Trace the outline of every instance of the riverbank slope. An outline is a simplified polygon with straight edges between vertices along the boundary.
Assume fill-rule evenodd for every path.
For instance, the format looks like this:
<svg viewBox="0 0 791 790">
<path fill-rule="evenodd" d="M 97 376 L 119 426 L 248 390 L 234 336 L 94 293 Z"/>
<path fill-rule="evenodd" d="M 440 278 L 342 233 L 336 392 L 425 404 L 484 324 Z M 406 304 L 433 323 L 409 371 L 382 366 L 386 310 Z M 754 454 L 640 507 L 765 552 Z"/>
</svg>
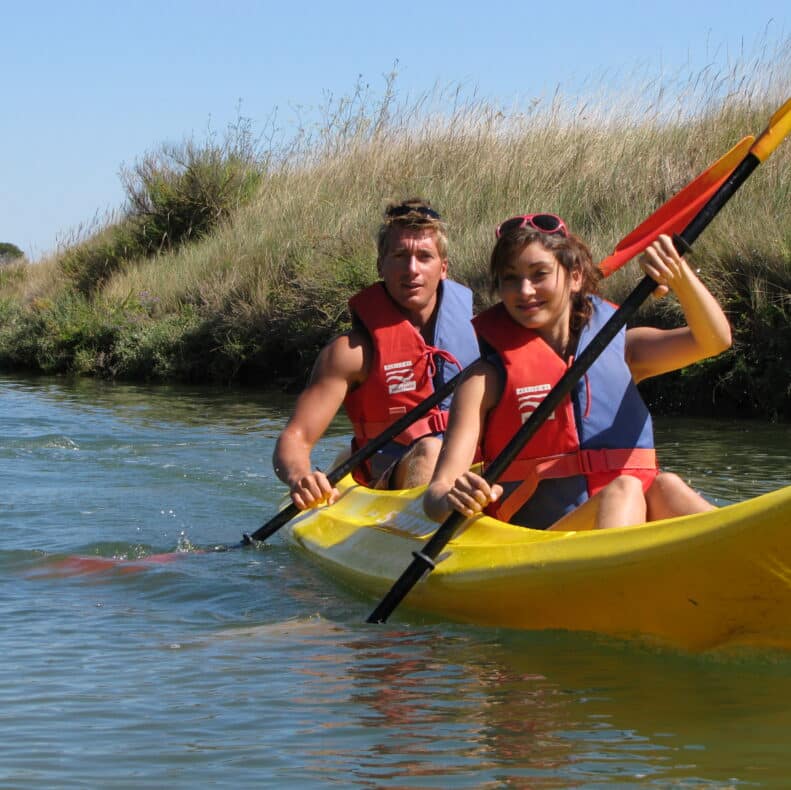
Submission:
<svg viewBox="0 0 791 790">
<path fill-rule="evenodd" d="M 300 388 L 320 346 L 348 326 L 347 297 L 376 278 L 374 234 L 387 201 L 418 195 L 428 198 L 449 222 L 451 276 L 475 289 L 479 309 L 490 303 L 485 273 L 496 223 L 519 212 L 542 210 L 558 213 L 589 243 L 597 259 L 604 258 L 631 229 L 744 136 L 759 133 L 785 97 L 778 92 L 791 83 L 788 45 L 767 74 L 766 64 L 742 64 L 727 74 L 690 75 L 689 88 L 670 100 L 656 84 L 600 103 L 567 103 L 559 96 L 512 110 L 443 93 L 400 104 L 393 80 L 379 99 L 361 89 L 328 108 L 322 124 L 278 145 L 262 145 L 243 118 L 223 139 L 161 147 L 123 174 L 128 203 L 106 225 L 81 232 L 49 260 L 0 266 L 0 367 L 131 380 L 244 383 L 264 387 Z M 786 143 L 762 166 L 696 244 L 692 260 L 733 321 L 734 347 L 718 358 L 641 385 L 654 411 L 791 419 L 791 386 L 787 369 L 791 351 L 791 144 Z M 647 304 L 639 321 L 670 327 L 682 319 L 673 298 Z M 640 277 L 634 262 L 605 281 L 605 295 L 618 302 Z"/>
</svg>

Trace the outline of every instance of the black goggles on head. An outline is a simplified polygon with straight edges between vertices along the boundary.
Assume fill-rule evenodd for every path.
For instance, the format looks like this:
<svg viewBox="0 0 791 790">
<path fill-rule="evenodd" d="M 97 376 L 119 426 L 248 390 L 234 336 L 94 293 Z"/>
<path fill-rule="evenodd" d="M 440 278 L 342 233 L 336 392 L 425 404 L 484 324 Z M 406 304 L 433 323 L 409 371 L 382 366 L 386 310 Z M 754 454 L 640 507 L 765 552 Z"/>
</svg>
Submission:
<svg viewBox="0 0 791 790">
<path fill-rule="evenodd" d="M 420 205 L 412 205 L 403 204 L 391 207 L 386 210 L 385 214 L 387 218 L 395 218 L 405 216 L 411 213 L 416 213 L 424 217 L 437 220 L 441 219 L 440 214 L 428 206 Z"/>
</svg>

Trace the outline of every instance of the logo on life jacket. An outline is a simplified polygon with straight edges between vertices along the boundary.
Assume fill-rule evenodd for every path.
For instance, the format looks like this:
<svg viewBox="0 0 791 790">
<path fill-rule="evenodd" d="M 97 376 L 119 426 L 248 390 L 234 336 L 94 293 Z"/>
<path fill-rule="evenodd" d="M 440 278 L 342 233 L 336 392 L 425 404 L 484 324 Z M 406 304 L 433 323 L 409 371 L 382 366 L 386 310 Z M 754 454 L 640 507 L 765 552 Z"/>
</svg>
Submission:
<svg viewBox="0 0 791 790">
<path fill-rule="evenodd" d="M 550 384 L 540 384 L 516 388 L 515 392 L 522 423 L 526 421 L 536 409 L 552 388 Z M 553 411 L 547 419 L 555 419 L 555 412 Z"/>
<path fill-rule="evenodd" d="M 413 391 L 417 389 L 417 383 L 414 378 L 413 364 L 411 360 L 384 365 L 385 379 L 389 394 L 395 394 L 403 392 Z"/>
</svg>

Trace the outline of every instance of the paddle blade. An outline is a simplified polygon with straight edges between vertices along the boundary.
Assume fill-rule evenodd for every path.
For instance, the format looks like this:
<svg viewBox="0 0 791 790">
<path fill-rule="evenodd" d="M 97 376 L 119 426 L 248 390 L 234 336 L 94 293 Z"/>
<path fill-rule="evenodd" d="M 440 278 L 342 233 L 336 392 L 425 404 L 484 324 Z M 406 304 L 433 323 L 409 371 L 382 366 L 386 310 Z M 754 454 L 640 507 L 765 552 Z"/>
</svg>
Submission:
<svg viewBox="0 0 791 790">
<path fill-rule="evenodd" d="M 755 145 L 751 148 L 751 152 L 762 162 L 768 157 L 791 130 L 791 98 L 771 117 L 767 127 L 761 135 Z"/>
<path fill-rule="evenodd" d="M 171 562 L 181 557 L 186 556 L 187 552 L 169 552 L 132 559 L 123 559 L 114 557 L 94 556 L 70 556 L 59 558 L 50 558 L 45 561 L 44 565 L 33 570 L 30 575 L 39 578 L 62 578 L 95 574 L 110 573 L 127 574 L 143 572 L 163 564 Z"/>
<path fill-rule="evenodd" d="M 650 216 L 634 230 L 618 243 L 614 253 L 599 263 L 599 268 L 604 276 L 608 276 L 644 250 L 662 233 L 670 235 L 680 232 L 713 195 L 749 152 L 755 140 L 754 136 L 747 136 L 706 170 L 697 177 Z"/>
</svg>

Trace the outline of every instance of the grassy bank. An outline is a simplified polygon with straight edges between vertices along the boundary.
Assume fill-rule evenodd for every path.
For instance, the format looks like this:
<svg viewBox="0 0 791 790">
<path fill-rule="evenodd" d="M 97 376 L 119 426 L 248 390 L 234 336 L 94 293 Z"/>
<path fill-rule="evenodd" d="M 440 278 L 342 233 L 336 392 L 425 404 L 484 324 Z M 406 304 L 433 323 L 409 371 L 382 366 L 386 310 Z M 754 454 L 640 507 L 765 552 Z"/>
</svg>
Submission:
<svg viewBox="0 0 791 790">
<path fill-rule="evenodd" d="M 633 227 L 746 134 L 759 132 L 784 99 L 791 75 L 788 41 L 771 57 L 737 64 L 725 72 L 703 72 L 673 87 L 655 81 L 618 96 L 573 103 L 559 96 L 508 109 L 447 91 L 400 102 L 393 77 L 378 98 L 362 87 L 349 97 L 327 103 L 321 122 L 284 141 L 262 145 L 243 121 L 218 140 L 159 149 L 124 174 L 128 204 L 105 226 L 81 234 L 47 261 L 0 266 L 0 366 L 133 380 L 234 382 L 299 388 L 320 346 L 347 326 L 346 299 L 375 277 L 374 234 L 384 205 L 392 198 L 427 196 L 450 222 L 452 276 L 476 289 L 479 308 L 489 302 L 484 273 L 497 221 L 525 210 L 557 211 L 602 259 Z M 644 385 L 654 409 L 791 419 L 788 361 L 791 356 L 791 141 L 761 167 L 698 242 L 693 256 L 702 276 L 726 308 L 734 327 L 735 347 L 718 359 Z M 681 319 L 672 299 L 647 305 L 639 320 L 669 327 Z M 607 280 L 607 295 L 622 299 L 640 275 L 633 263 Z"/>
</svg>

